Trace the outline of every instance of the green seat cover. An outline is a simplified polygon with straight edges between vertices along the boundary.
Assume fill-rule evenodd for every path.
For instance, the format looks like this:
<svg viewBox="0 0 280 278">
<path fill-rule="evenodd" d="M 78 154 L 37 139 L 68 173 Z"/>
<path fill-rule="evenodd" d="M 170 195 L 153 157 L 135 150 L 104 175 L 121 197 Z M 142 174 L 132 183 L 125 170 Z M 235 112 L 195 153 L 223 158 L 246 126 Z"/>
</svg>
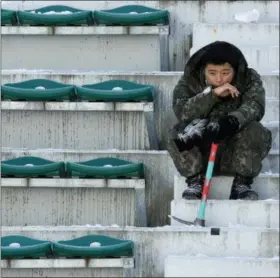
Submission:
<svg viewBox="0 0 280 278">
<path fill-rule="evenodd" d="M 17 20 L 16 11 L 12 10 L 5 9 L 1 9 L 1 25 L 17 25 Z"/>
<path fill-rule="evenodd" d="M 37 176 L 50 177 L 56 176 L 65 177 L 65 162 L 55 162 L 45 159 L 39 157 L 27 156 L 6 160 L 1 162 L 1 177 L 16 177 L 20 178 L 31 177 L 39 177 Z"/>
<path fill-rule="evenodd" d="M 52 243 L 49 241 L 35 239 L 27 237 L 20 235 L 10 235 L 1 237 L 1 259 L 15 259 L 28 258 L 51 257 L 52 255 Z"/>
<path fill-rule="evenodd" d="M 66 162 L 66 168 L 67 176 L 71 177 L 74 176 L 84 177 L 91 178 L 133 178 L 131 177 L 140 178 L 144 178 L 144 167 L 143 163 L 135 163 L 128 161 L 119 159 L 117 158 L 105 157 L 82 162 Z"/>
<path fill-rule="evenodd" d="M 2 100 L 12 100 L 17 101 L 15 100 L 36 101 L 48 101 L 69 100 L 73 99 L 75 91 L 75 87 L 72 85 L 68 85 L 54 81 L 46 79 L 34 79 L 30 80 L 16 83 L 8 83 L 1 86 L 1 96 Z"/>
<path fill-rule="evenodd" d="M 153 101 L 154 87 L 149 85 L 144 85 L 124 80 L 110 80 L 94 84 L 79 86 L 76 87 L 76 91 L 78 98 L 82 100 L 95 101 L 113 102 L 136 101 Z"/>
<path fill-rule="evenodd" d="M 93 258 L 116 257 L 129 257 L 133 256 L 134 246 L 133 241 L 127 240 L 123 240 L 107 236 L 93 234 L 70 240 L 60 241 L 53 243 L 53 252 L 56 257 L 72 257 Z"/>
<path fill-rule="evenodd" d="M 79 25 L 93 25 L 93 12 L 89 10 L 85 10 L 77 9 L 72 7 L 61 5 L 53 5 L 33 10 L 18 11 L 17 13 L 20 24 L 29 25 L 37 25 L 56 26 Z"/>
<path fill-rule="evenodd" d="M 120 7 L 106 10 L 94 10 L 94 19 L 97 24 L 114 25 L 126 25 L 130 26 L 135 25 L 153 25 L 162 24 L 167 25 L 169 21 L 169 12 L 166 10 L 161 10 L 139 5 L 128 5 Z"/>
</svg>

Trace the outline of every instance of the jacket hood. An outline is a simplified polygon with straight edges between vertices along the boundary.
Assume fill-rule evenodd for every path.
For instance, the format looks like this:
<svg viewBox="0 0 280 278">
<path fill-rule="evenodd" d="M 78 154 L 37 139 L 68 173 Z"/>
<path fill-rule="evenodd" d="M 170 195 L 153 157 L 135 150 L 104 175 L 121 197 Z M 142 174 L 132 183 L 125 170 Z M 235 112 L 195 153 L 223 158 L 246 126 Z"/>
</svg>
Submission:
<svg viewBox="0 0 280 278">
<path fill-rule="evenodd" d="M 217 41 L 203 47 L 193 54 L 187 63 L 185 67 L 184 74 L 188 84 L 192 87 L 194 91 L 199 91 L 206 87 L 206 83 L 205 85 L 204 69 L 207 62 L 209 62 L 209 58 L 216 55 L 221 56 L 233 66 L 235 70 L 235 75 L 232 83 L 240 92 L 244 88 L 248 69 L 248 64 L 244 56 L 240 50 L 234 45 L 224 41 Z"/>
</svg>

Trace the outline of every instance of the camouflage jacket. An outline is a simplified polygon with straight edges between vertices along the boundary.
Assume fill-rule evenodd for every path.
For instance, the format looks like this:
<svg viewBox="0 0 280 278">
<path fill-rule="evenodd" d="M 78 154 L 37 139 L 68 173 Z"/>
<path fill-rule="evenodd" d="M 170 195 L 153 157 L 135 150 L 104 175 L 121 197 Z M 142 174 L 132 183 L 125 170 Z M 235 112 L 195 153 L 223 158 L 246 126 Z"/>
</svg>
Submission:
<svg viewBox="0 0 280 278">
<path fill-rule="evenodd" d="M 233 85 L 239 90 L 240 94 L 239 98 L 232 99 L 231 97 L 223 98 L 216 97 L 212 92 L 207 93 L 205 89 L 206 87 L 203 74 L 197 65 L 199 60 L 199 59 L 205 50 L 204 48 L 193 55 L 192 57 L 186 65 L 183 75 L 175 87 L 173 93 L 173 110 L 179 122 L 175 127 L 175 130 L 180 132 L 188 123 L 197 118 L 207 118 L 214 119 L 224 115 L 230 114 L 236 116 L 239 121 L 241 128 L 252 121 L 259 121 L 263 118 L 265 111 L 265 93 L 260 76 L 255 70 L 247 67 L 247 63 L 245 59 L 240 59 L 240 63 Z M 245 72 L 246 67 L 246 74 L 242 74 Z"/>
</svg>

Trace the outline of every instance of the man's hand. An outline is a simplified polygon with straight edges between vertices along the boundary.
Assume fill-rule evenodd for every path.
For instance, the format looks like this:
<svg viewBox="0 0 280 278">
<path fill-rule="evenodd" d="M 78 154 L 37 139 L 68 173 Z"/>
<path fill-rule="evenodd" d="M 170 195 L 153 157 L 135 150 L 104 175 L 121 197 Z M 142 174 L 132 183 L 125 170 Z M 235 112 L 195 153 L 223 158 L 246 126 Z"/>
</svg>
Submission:
<svg viewBox="0 0 280 278">
<path fill-rule="evenodd" d="M 237 118 L 231 115 L 227 115 L 229 116 L 224 116 L 222 117 L 215 123 L 210 122 L 207 126 L 205 134 L 205 137 L 210 141 L 217 143 L 233 136 L 239 129 L 239 123 Z"/>
<path fill-rule="evenodd" d="M 218 97 L 226 97 L 230 95 L 234 98 L 239 96 L 239 93 L 237 89 L 233 86 L 228 83 L 225 83 L 225 84 L 214 89 L 213 90 L 213 94 L 217 96 Z"/>
</svg>

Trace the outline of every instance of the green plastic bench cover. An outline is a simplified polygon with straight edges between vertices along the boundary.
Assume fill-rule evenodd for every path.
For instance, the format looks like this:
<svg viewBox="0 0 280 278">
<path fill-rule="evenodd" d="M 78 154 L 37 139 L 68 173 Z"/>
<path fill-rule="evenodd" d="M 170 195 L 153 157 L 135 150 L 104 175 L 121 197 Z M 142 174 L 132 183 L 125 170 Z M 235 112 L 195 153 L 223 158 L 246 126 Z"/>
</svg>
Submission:
<svg viewBox="0 0 280 278">
<path fill-rule="evenodd" d="M 52 244 L 50 241 L 40 240 L 20 235 L 10 235 L 1 237 L 1 259 L 14 259 L 29 258 L 52 257 Z"/>
<path fill-rule="evenodd" d="M 53 250 L 55 257 L 78 257 L 87 258 L 121 257 L 129 257 L 133 256 L 134 250 L 134 245 L 133 241 L 127 240 L 123 240 L 107 236 L 93 234 L 70 240 L 60 241 L 53 243 Z"/>
<path fill-rule="evenodd" d="M 128 101 L 153 101 L 154 95 L 154 87 L 150 85 L 144 85 L 124 80 L 111 80 L 93 84 L 85 85 L 76 87 L 76 92 L 78 99 L 92 101 L 116 102 L 117 101 L 121 102 Z"/>
<path fill-rule="evenodd" d="M 85 10 L 77 9 L 72 7 L 61 5 L 52 5 L 41 8 L 33 10 L 18 11 L 17 13 L 20 24 L 27 25 L 35 25 L 56 26 L 79 25 L 94 25 L 93 16 L 93 12 L 89 10 Z"/>
<path fill-rule="evenodd" d="M 51 177 L 56 176 L 65 177 L 65 162 L 55 162 L 45 159 L 39 157 L 29 156 L 22 157 L 6 160 L 1 162 L 1 177 L 16 177 L 20 178 L 31 177 Z"/>
<path fill-rule="evenodd" d="M 30 80 L 16 83 L 8 83 L 1 86 L 1 96 L 2 100 L 12 100 L 17 101 L 15 100 L 36 101 L 44 101 L 73 100 L 75 92 L 75 87 L 72 85 L 68 85 L 54 81 L 46 79 L 34 79 Z"/>
<path fill-rule="evenodd" d="M 94 10 L 94 19 L 96 24 L 111 25 L 126 25 L 130 26 L 135 25 L 135 26 L 140 25 L 155 25 L 160 24 L 167 25 L 169 21 L 169 12 L 166 10 L 161 10 L 139 5 L 128 5 L 122 6 L 117 8 L 105 10 Z"/>
<path fill-rule="evenodd" d="M 67 176 L 70 177 L 75 176 L 91 178 L 140 178 L 144 177 L 144 163 L 135 163 L 128 161 L 110 157 L 105 157 L 103 158 L 99 158 L 83 162 L 66 162 L 66 168 Z"/>
<path fill-rule="evenodd" d="M 17 24 L 17 20 L 16 11 L 12 10 L 5 9 L 1 9 L 1 25 L 15 25 Z"/>
</svg>

